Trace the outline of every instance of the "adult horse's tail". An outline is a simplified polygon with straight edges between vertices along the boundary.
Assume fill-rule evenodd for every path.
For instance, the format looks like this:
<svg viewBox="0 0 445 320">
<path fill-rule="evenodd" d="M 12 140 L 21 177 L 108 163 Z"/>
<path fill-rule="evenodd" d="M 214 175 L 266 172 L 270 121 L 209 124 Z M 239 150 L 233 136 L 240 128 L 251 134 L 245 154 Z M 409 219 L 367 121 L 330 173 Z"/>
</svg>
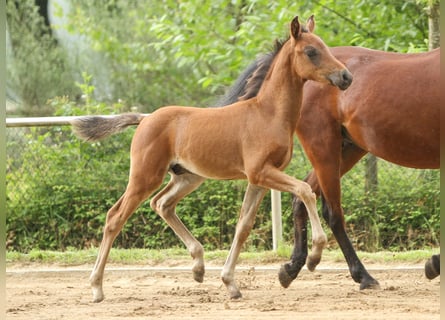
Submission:
<svg viewBox="0 0 445 320">
<path fill-rule="evenodd" d="M 138 125 L 145 116 L 145 115 L 137 113 L 129 113 L 111 117 L 95 116 L 87 116 L 74 120 L 70 122 L 73 128 L 74 133 L 80 138 L 86 141 L 97 141 L 105 138 L 111 135 L 124 131 L 128 126 Z"/>
</svg>

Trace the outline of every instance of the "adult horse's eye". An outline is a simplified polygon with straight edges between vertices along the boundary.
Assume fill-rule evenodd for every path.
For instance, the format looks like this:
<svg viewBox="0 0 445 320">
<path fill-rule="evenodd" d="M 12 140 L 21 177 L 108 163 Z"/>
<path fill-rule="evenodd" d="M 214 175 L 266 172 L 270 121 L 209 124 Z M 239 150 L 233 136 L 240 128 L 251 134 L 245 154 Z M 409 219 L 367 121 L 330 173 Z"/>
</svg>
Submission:
<svg viewBox="0 0 445 320">
<path fill-rule="evenodd" d="M 316 57 L 318 53 L 316 49 L 314 47 L 310 46 L 304 48 L 304 51 L 307 56 L 312 59 Z"/>
</svg>

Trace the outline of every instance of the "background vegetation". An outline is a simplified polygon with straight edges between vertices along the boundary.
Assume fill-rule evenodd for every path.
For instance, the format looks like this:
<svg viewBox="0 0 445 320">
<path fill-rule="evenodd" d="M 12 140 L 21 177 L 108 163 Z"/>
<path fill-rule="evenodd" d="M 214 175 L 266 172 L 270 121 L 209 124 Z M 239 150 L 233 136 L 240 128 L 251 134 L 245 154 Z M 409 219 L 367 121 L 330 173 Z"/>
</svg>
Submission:
<svg viewBox="0 0 445 320">
<path fill-rule="evenodd" d="M 33 0 L 22 0 L 19 5 L 13 1 L 8 1 L 7 12 L 7 22 L 11 47 L 8 51 L 8 92 L 14 92 L 21 100 L 21 112 L 26 114 L 49 113 L 56 111 L 46 102 L 50 98 L 60 95 L 67 95 L 75 102 L 81 93 L 75 83 L 82 81 L 82 71 L 93 76 L 92 83 L 96 88 L 96 94 L 103 91 L 108 92 L 95 97 L 110 102 L 121 100 L 128 107 L 138 105 L 141 111 L 148 112 L 167 104 L 208 106 L 227 88 L 240 73 L 257 55 L 272 50 L 274 39 L 287 37 L 289 21 L 297 14 L 304 20 L 314 13 L 317 21 L 317 32 L 330 46 L 349 45 L 363 46 L 376 49 L 401 52 L 426 50 L 428 35 L 427 0 L 336 0 L 286 1 L 249 0 L 179 1 L 172 0 L 145 1 L 104 0 L 100 1 L 54 1 L 52 12 L 57 23 L 50 28 L 44 24 Z M 68 36 L 73 43 L 67 52 L 62 45 Z"/>
<path fill-rule="evenodd" d="M 330 45 L 359 45 L 382 50 L 410 52 L 427 50 L 428 29 L 426 1 L 357 1 L 301 1 L 297 2 L 255 0 L 179 1 L 121 1 L 117 0 L 91 1 L 82 0 L 73 2 L 64 26 L 53 26 L 54 30 L 62 27 L 84 40 L 95 54 L 99 54 L 101 67 L 107 71 L 109 95 L 98 95 L 97 61 L 81 54 L 73 61 L 55 40 L 54 35 L 43 23 L 32 1 L 22 1 L 19 6 L 8 2 L 7 19 L 11 45 L 8 55 L 8 87 L 20 97 L 18 115 L 49 115 L 111 114 L 128 111 L 136 105 L 140 111 L 149 112 L 165 104 L 210 106 L 256 56 L 271 49 L 275 38 L 286 37 L 288 22 L 297 14 L 304 19 L 315 12 L 317 23 L 317 33 Z M 7 247 L 12 250 L 86 248 L 97 245 L 100 240 L 106 212 L 124 191 L 128 176 L 129 152 L 132 130 L 99 143 L 85 144 L 74 137 L 68 127 L 51 128 L 7 129 Z M 363 250 L 420 248 L 439 245 L 439 171 L 402 169 L 379 161 L 379 188 L 370 195 L 364 188 L 364 164 L 360 163 L 343 180 L 343 201 L 349 231 L 356 247 Z M 227 249 L 231 241 L 246 182 L 232 181 L 209 181 L 178 205 L 178 215 L 203 244 L 209 249 Z M 124 248 L 168 248 L 182 244 L 164 222 L 146 204 L 133 215 L 114 245 Z M 271 249 L 270 197 L 266 197 L 260 209 L 248 246 L 260 249 Z M 311 168 L 296 141 L 294 159 L 287 172 L 302 179 Z M 292 221 L 289 195 L 283 195 L 284 242 L 292 242 Z M 54 11 L 60 16 L 66 14 L 60 6 Z"/>
</svg>

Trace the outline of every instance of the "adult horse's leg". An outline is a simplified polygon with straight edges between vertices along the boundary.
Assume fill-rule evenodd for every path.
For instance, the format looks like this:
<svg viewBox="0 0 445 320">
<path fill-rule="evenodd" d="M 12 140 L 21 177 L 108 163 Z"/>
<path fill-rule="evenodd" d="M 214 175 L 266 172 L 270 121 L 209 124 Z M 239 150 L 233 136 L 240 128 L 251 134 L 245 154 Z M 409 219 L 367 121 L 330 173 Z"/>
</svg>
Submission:
<svg viewBox="0 0 445 320">
<path fill-rule="evenodd" d="M 435 278 L 440 275 L 440 256 L 438 253 L 437 255 L 433 255 L 425 264 L 425 276 L 429 279 L 431 280 Z"/>
<path fill-rule="evenodd" d="M 336 239 L 339 244 L 348 264 L 351 275 L 355 281 L 361 284 L 361 289 L 378 287 L 378 282 L 370 276 L 357 256 L 347 235 L 345 229 L 343 211 L 341 207 L 340 188 L 340 180 L 341 176 L 350 170 L 367 152 L 357 147 L 353 144 L 343 141 L 342 146 L 341 162 L 330 161 L 334 164 L 329 167 L 325 161 L 323 168 L 316 170 L 318 175 L 318 179 L 313 170 L 305 180 L 309 183 L 316 194 L 320 196 L 320 189 L 328 191 L 321 196 L 323 216 L 331 228 Z M 297 276 L 305 262 L 307 251 L 306 233 L 307 213 L 305 206 L 303 206 L 300 199 L 293 199 L 294 227 L 295 236 L 294 247 L 290 262 L 283 265 L 280 270 L 279 276 L 280 282 L 283 287 L 288 287 Z M 306 261 L 308 269 L 312 271 L 314 270 L 319 261 L 315 261 L 309 257 Z M 327 198 L 331 202 L 326 202 Z M 329 150 L 333 152 L 335 149 Z M 317 168 L 316 164 L 313 168 Z"/>
<path fill-rule="evenodd" d="M 348 237 L 345 229 L 343 212 L 341 207 L 335 206 L 336 210 L 322 195 L 322 207 L 323 215 L 327 221 L 345 257 L 352 277 L 354 281 L 360 284 L 360 289 L 376 289 L 380 287 L 378 281 L 373 278 L 368 272 L 358 257 Z"/>
<path fill-rule="evenodd" d="M 321 196 L 323 216 L 330 227 L 346 259 L 351 275 L 355 282 L 360 283 L 360 289 L 368 289 L 379 288 L 379 283 L 367 271 L 357 255 L 347 235 L 345 228 L 345 223 L 343 211 L 341 204 L 341 187 L 340 183 L 341 176 L 352 168 L 367 152 L 350 143 L 343 143 L 340 166 L 340 176 L 333 174 L 332 167 L 327 170 L 323 170 L 323 166 L 318 166 L 317 175 L 322 192 Z"/>
<path fill-rule="evenodd" d="M 287 288 L 290 284 L 298 275 L 305 263 L 308 256 L 307 235 L 307 228 L 308 214 L 305 206 L 301 199 L 292 195 L 293 216 L 294 222 L 294 244 L 290 262 L 282 265 L 282 266 L 279 272 L 279 281 L 284 288 Z M 304 179 L 311 187 L 313 192 L 317 195 L 320 194 L 316 177 L 312 172 Z"/>
<path fill-rule="evenodd" d="M 242 297 L 241 293 L 234 279 L 234 274 L 236 262 L 239 256 L 241 249 L 249 234 L 254 224 L 257 211 L 262 200 L 267 191 L 268 190 L 251 184 L 248 184 L 245 194 L 238 222 L 236 227 L 236 231 L 229 254 L 222 270 L 221 277 L 229 292 L 230 298 L 237 299 Z"/>
<path fill-rule="evenodd" d="M 179 175 L 171 174 L 171 179 L 167 186 L 151 199 L 150 205 L 156 213 L 157 212 L 183 242 L 187 248 L 195 262 L 192 268 L 194 279 L 198 282 L 203 282 L 205 270 L 204 263 L 204 250 L 201 244 L 190 232 L 184 225 L 175 212 L 175 208 L 178 202 L 187 195 L 199 187 L 206 179 L 202 177 L 191 173 L 184 173 Z"/>
</svg>

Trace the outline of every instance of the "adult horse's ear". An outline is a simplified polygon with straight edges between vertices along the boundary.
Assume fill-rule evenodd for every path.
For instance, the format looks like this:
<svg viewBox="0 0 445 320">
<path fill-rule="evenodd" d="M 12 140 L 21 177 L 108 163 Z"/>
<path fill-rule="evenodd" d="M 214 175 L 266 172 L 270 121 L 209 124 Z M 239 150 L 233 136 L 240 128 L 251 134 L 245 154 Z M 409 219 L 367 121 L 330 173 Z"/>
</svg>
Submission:
<svg viewBox="0 0 445 320">
<path fill-rule="evenodd" d="M 301 27 L 298 18 L 298 16 L 295 16 L 291 23 L 291 35 L 294 37 L 292 38 L 298 39 L 301 33 Z"/>
<path fill-rule="evenodd" d="M 306 25 L 309 31 L 310 32 L 312 33 L 314 31 L 315 27 L 315 22 L 314 15 L 311 15 L 307 20 L 307 21 Z"/>
</svg>

